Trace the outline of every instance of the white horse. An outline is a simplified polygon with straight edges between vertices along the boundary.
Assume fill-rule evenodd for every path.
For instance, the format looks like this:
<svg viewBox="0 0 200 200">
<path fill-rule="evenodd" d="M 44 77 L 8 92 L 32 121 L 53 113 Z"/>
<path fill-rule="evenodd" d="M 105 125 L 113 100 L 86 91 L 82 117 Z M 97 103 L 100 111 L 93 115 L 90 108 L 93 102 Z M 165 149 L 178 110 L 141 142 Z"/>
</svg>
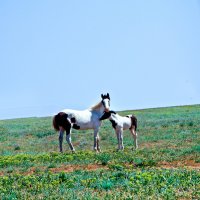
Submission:
<svg viewBox="0 0 200 200">
<path fill-rule="evenodd" d="M 109 112 L 110 106 L 110 97 L 108 92 L 106 95 L 101 95 L 102 100 L 100 102 L 88 109 L 80 111 L 76 110 L 66 109 L 54 116 L 53 121 L 53 123 L 54 129 L 60 132 L 59 137 L 59 144 L 60 152 L 64 151 L 63 150 L 62 146 L 63 140 L 63 135 L 65 130 L 66 132 L 66 140 L 69 145 L 70 149 L 73 151 L 75 151 L 71 141 L 71 134 L 72 128 L 79 130 L 83 130 L 92 129 L 94 130 L 94 150 L 96 151 L 100 151 L 99 138 L 99 129 L 101 125 L 101 121 L 99 119 L 102 115 L 105 112 Z"/>
<path fill-rule="evenodd" d="M 134 116 L 133 115 L 121 116 L 115 112 L 114 111 L 110 111 L 108 112 L 104 112 L 104 114 L 100 117 L 100 121 L 101 120 L 109 119 L 111 121 L 112 125 L 115 130 L 118 142 L 118 150 L 122 150 L 124 149 L 123 140 L 123 130 L 125 130 L 129 129 L 134 139 L 134 145 L 136 150 L 138 148 L 137 139 L 137 131 L 136 133 L 137 125 L 137 118 Z"/>
</svg>

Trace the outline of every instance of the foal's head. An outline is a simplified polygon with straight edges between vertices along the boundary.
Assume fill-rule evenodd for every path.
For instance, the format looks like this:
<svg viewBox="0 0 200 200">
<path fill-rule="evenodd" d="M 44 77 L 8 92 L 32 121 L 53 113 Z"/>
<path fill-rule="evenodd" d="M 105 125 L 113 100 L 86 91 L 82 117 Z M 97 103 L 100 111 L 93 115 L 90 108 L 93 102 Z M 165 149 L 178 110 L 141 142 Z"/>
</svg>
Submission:
<svg viewBox="0 0 200 200">
<path fill-rule="evenodd" d="M 104 112 L 102 116 L 101 116 L 99 120 L 111 119 L 110 118 L 113 113 L 115 116 L 116 112 L 112 111 L 108 111 L 110 112 Z"/>
<path fill-rule="evenodd" d="M 105 109 L 104 110 L 105 112 L 109 112 L 110 106 L 110 97 L 108 92 L 106 95 L 101 94 L 102 101 L 101 101 Z"/>
</svg>

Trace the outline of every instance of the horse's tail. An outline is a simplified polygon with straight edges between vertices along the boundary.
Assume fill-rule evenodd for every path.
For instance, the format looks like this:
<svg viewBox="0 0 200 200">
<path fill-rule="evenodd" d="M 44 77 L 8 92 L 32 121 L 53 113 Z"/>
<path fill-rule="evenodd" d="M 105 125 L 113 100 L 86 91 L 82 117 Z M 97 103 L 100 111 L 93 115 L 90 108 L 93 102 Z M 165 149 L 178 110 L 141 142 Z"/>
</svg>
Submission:
<svg viewBox="0 0 200 200">
<path fill-rule="evenodd" d="M 52 124 L 54 129 L 57 131 L 59 131 L 58 119 L 58 115 L 55 115 L 53 118 Z"/>
<path fill-rule="evenodd" d="M 137 119 L 133 114 L 131 117 L 131 127 L 134 127 L 135 131 L 137 130 Z"/>
<path fill-rule="evenodd" d="M 52 122 L 53 126 L 56 131 L 58 131 L 61 129 L 58 127 L 63 127 L 66 131 L 70 126 L 71 128 L 71 125 L 67 119 L 68 115 L 67 114 L 63 112 L 59 112 L 58 114 L 53 117 L 53 121 Z"/>
</svg>

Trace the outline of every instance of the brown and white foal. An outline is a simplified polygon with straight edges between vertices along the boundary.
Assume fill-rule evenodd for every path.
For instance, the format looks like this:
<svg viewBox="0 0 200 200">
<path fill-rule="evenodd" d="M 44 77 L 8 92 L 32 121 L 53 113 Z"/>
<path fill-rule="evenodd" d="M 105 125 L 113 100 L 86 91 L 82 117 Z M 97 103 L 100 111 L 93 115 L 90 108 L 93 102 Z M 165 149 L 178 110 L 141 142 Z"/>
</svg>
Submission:
<svg viewBox="0 0 200 200">
<path fill-rule="evenodd" d="M 115 130 L 118 142 L 118 150 L 122 150 L 124 149 L 123 140 L 123 130 L 125 130 L 129 129 L 134 139 L 134 145 L 136 150 L 138 148 L 137 139 L 137 131 L 136 133 L 137 125 L 137 118 L 133 115 L 121 116 L 115 112 L 114 111 L 110 111 L 108 112 L 104 112 L 100 119 L 101 120 L 109 119 L 111 121 L 112 125 Z"/>
</svg>

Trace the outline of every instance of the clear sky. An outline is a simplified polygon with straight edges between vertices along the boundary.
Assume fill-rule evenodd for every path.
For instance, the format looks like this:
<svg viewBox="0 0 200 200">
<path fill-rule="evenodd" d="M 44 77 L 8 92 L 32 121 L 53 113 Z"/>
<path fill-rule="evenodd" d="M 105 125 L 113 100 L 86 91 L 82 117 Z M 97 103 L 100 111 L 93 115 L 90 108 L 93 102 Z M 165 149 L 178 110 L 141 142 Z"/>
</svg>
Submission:
<svg viewBox="0 0 200 200">
<path fill-rule="evenodd" d="M 50 116 L 65 108 L 78 109 L 85 109 L 98 102 L 101 94 L 109 92 L 111 97 L 111 110 L 140 109 L 144 108 L 196 104 L 200 104 L 200 0 L 128 0 L 124 1 L 118 0 L 76 0 L 72 1 L 66 0 L 34 0 L 30 1 L 24 0 L 11 1 L 1 0 L 0 5 L 0 119 L 36 116 Z"/>
</svg>

